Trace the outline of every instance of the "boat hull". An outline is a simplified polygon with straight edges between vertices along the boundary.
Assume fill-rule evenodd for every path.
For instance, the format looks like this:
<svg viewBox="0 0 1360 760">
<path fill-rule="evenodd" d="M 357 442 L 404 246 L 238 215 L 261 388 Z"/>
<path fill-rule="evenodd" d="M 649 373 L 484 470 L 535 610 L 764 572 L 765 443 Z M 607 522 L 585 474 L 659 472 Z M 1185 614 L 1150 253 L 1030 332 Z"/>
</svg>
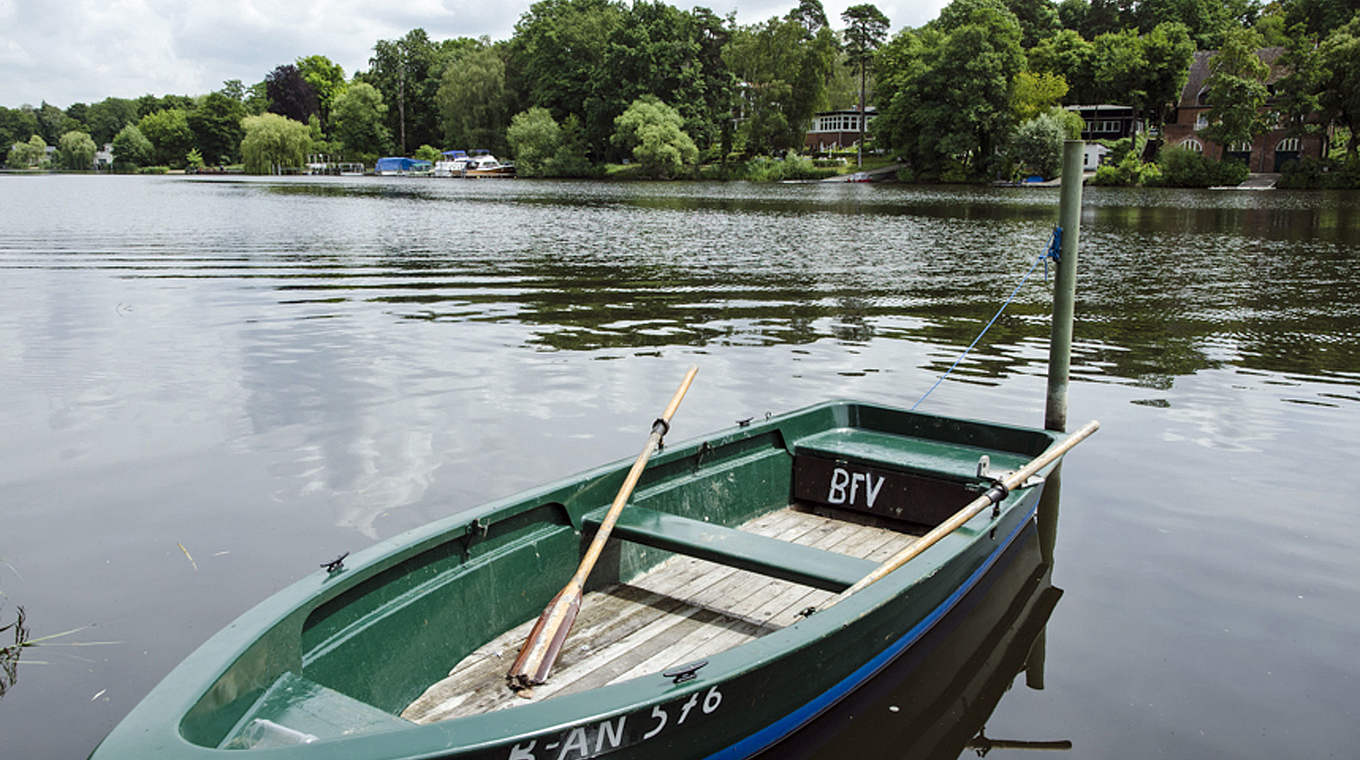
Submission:
<svg viewBox="0 0 1360 760">
<path fill-rule="evenodd" d="M 95 750 L 93 758 L 219 758 L 257 720 L 290 727 L 320 740 L 270 751 L 276 757 L 379 758 L 475 758 L 572 760 L 603 755 L 652 758 L 745 757 L 758 753 L 809 722 L 910 649 L 1003 557 L 1005 549 L 1032 520 L 1042 486 L 1024 487 L 877 583 L 763 637 L 708 658 L 689 681 L 660 673 L 490 713 L 419 726 L 398 719 L 401 708 L 489 635 L 529 618 L 558 590 L 591 530 L 591 515 L 606 505 L 628 468 L 623 461 L 407 533 L 352 556 L 344 569 L 306 578 L 248 612 L 178 666 Z M 1024 462 L 1052 444 L 1053 436 L 1039 431 L 943 418 L 852 402 L 832 402 L 670 447 L 653 459 L 634 496 L 634 507 L 688 520 L 703 535 L 736 541 L 731 562 L 744 562 L 742 538 L 722 527 L 785 503 L 830 461 L 834 471 L 822 501 L 840 507 L 881 508 L 864 493 L 957 491 L 960 497 L 980 489 L 978 479 L 964 474 L 976 452 L 989 452 L 994 464 Z M 615 542 L 598 583 L 625 581 L 672 555 L 638 539 Z M 343 725 L 326 725 L 336 715 L 345 716 Z"/>
</svg>

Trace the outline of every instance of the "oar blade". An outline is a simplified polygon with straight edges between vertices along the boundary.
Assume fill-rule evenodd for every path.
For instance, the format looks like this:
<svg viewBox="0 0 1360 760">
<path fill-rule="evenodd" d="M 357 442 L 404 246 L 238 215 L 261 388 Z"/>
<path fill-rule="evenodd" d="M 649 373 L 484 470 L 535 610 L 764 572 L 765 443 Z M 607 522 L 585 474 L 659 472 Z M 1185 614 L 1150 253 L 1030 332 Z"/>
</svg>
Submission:
<svg viewBox="0 0 1360 760">
<path fill-rule="evenodd" d="M 535 686 L 545 683 L 575 620 L 582 601 L 582 589 L 573 582 L 559 592 L 547 606 L 531 631 L 507 675 L 507 685 L 517 692 L 523 693 Z"/>
</svg>

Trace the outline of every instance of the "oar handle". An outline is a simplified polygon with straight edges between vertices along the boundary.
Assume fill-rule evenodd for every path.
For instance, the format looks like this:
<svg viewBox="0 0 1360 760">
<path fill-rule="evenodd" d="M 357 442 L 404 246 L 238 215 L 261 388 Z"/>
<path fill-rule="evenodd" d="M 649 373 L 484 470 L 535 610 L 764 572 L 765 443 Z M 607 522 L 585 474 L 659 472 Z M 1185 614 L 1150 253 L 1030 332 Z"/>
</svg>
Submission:
<svg viewBox="0 0 1360 760">
<path fill-rule="evenodd" d="M 884 562 L 860 580 L 832 599 L 823 608 L 829 606 L 875 582 L 914 558 L 970 520 L 984 509 L 1000 501 L 1009 491 L 1019 487 L 1033 475 L 1059 458 L 1076 445 L 1099 429 L 1099 421 L 1092 420 L 1063 440 L 1052 446 L 1030 462 L 1001 480 L 1001 488 L 994 488 L 975 499 L 932 530 Z"/>
<path fill-rule="evenodd" d="M 657 450 L 663 436 L 669 429 L 669 423 L 692 383 L 698 370 L 697 365 L 691 365 L 662 415 L 654 424 L 647 443 L 635 461 L 595 534 L 572 581 L 576 585 L 583 586 L 604 547 L 621 512 L 631 495 L 652 454 Z"/>
</svg>

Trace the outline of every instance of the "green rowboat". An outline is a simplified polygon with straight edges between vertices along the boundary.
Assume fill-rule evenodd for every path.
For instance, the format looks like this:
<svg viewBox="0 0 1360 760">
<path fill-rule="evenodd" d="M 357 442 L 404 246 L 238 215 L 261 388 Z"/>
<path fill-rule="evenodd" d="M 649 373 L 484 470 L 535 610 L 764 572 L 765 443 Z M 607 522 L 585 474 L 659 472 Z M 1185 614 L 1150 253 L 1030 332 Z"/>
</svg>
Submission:
<svg viewBox="0 0 1360 760">
<path fill-rule="evenodd" d="M 1063 436 L 1044 431 L 915 413 L 877 405 L 838 400 L 662 448 L 647 464 L 585 589 L 579 613 L 547 682 L 519 694 L 506 687 L 506 672 L 539 613 L 574 571 L 631 465 L 616 463 L 453 516 L 372 546 L 277 593 L 216 634 L 170 673 L 95 749 L 92 759 L 206 759 L 252 750 L 272 758 L 570 760 L 589 757 L 740 758 L 758 753 L 805 725 L 913 647 L 996 564 L 1015 537 L 1031 526 L 1048 464 L 1010 489 L 997 486 L 997 471 L 1018 471 L 1035 457 L 1055 450 Z M 995 502 L 870 586 L 843 593 L 984 492 Z"/>
</svg>

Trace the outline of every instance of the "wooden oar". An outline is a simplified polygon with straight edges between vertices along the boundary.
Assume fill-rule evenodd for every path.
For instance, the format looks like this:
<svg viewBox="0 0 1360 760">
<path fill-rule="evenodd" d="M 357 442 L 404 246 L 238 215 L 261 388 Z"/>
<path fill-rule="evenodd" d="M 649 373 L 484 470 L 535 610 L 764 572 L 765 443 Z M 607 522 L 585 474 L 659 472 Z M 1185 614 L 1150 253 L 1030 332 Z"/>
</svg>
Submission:
<svg viewBox="0 0 1360 760">
<path fill-rule="evenodd" d="M 661 417 L 654 422 L 647 443 L 633 465 L 587 550 L 575 574 L 563 589 L 548 604 L 523 645 L 517 658 L 507 674 L 508 686 L 525 697 L 531 687 L 545 682 L 575 619 L 582 599 L 584 584 L 601 554 L 618 517 L 630 496 L 652 454 L 659 448 L 662 438 L 669 429 L 669 423 L 696 375 L 699 367 L 691 366 Z"/>
<path fill-rule="evenodd" d="M 880 579 L 918 555 L 966 523 L 980 512 L 1002 501 L 1010 491 L 1018 487 L 1034 474 L 1059 458 L 1077 444 L 1099 429 L 1099 422 L 1093 420 L 1018 470 L 1005 477 L 998 486 L 993 487 L 913 543 L 885 561 L 859 581 L 822 605 L 822 609 L 829 607 Z"/>
</svg>

